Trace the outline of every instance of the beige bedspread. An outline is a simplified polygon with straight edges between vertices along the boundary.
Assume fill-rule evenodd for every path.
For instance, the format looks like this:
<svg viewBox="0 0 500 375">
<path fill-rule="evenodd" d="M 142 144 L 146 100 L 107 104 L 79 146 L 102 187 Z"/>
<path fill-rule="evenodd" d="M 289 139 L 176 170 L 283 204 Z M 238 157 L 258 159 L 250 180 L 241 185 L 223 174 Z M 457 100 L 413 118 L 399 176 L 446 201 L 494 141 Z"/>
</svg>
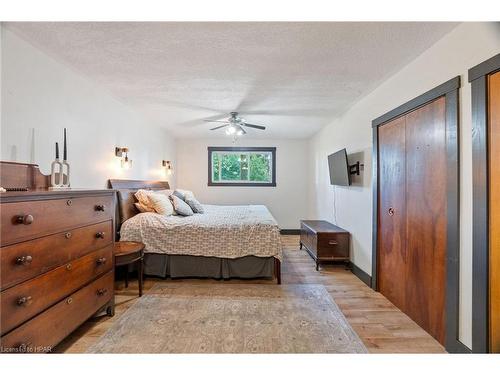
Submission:
<svg viewBox="0 0 500 375">
<path fill-rule="evenodd" d="M 137 241 L 145 243 L 145 251 L 151 253 L 162 253 L 172 255 L 186 255 L 228 258 L 232 259 L 251 255 L 261 257 L 274 257 L 282 260 L 282 249 L 278 225 L 268 209 L 262 205 L 234 206 L 203 205 L 206 213 L 186 217 L 178 216 L 164 216 L 154 213 L 141 213 L 125 221 L 121 228 L 121 241 Z"/>
</svg>

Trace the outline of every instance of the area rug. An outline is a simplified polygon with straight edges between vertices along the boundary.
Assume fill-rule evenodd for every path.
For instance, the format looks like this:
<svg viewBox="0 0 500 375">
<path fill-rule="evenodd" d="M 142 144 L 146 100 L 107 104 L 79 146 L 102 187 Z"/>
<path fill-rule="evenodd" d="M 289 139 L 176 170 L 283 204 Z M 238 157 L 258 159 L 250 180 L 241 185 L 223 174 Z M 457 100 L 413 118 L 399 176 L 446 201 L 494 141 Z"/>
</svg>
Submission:
<svg viewBox="0 0 500 375">
<path fill-rule="evenodd" d="M 366 348 L 323 286 L 314 284 L 300 285 L 243 285 L 235 284 L 179 285 L 157 284 L 124 313 L 99 340 L 89 349 L 88 353 L 367 353 Z"/>
</svg>

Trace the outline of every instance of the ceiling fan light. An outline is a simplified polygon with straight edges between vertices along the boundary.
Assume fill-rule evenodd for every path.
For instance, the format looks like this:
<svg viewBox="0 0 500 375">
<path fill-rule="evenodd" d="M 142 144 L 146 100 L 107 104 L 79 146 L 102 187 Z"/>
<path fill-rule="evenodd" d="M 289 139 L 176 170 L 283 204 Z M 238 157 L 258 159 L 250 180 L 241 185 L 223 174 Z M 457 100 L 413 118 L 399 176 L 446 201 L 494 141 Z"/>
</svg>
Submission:
<svg viewBox="0 0 500 375">
<path fill-rule="evenodd" d="M 226 133 L 226 134 L 231 135 L 235 133 L 236 132 L 236 128 L 232 125 L 231 125 L 227 128 Z"/>
</svg>

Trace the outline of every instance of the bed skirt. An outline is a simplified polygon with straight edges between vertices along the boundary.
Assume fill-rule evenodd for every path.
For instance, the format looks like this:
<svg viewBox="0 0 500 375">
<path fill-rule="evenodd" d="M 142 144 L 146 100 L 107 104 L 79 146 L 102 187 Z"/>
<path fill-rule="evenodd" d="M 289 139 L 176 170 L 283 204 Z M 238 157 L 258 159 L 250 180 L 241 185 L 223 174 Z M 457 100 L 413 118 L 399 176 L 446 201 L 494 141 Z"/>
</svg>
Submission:
<svg viewBox="0 0 500 375">
<path fill-rule="evenodd" d="M 241 278 L 274 278 L 275 257 L 264 257 L 248 256 L 234 259 L 211 257 L 183 255 L 173 255 L 150 253 L 144 255 L 144 274 L 149 276 L 178 278 L 185 277 L 215 278 L 218 279 Z"/>
</svg>

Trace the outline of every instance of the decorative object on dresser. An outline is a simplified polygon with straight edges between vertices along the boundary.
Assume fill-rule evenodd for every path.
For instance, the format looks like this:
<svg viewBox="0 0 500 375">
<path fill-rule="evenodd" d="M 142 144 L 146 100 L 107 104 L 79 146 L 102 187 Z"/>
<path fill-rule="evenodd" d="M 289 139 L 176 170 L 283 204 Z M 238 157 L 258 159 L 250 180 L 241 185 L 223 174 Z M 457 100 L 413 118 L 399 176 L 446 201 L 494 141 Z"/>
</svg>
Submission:
<svg viewBox="0 0 500 375">
<path fill-rule="evenodd" d="M 51 164 L 51 169 L 50 182 L 51 188 L 57 188 L 62 187 L 62 182 L 63 184 L 62 177 L 62 164 L 59 159 L 59 146 L 57 141 L 55 144 L 55 159 Z"/>
<path fill-rule="evenodd" d="M 301 220 L 300 249 L 304 247 L 316 262 L 316 270 L 319 270 L 319 263 L 338 261 L 343 261 L 348 265 L 350 260 L 349 256 L 350 240 L 350 233 L 341 228 L 334 225 L 326 221 L 320 220 Z"/>
<path fill-rule="evenodd" d="M 125 275 L 125 287 L 128 287 L 128 266 L 131 264 L 137 263 L 138 280 L 139 292 L 139 296 L 142 296 L 143 286 L 143 261 L 144 249 L 145 245 L 139 242 L 125 241 L 120 241 L 115 243 L 113 252 L 114 256 L 115 263 L 115 267 L 127 266 L 127 271 Z"/>
<path fill-rule="evenodd" d="M 2 271 L 0 277 L 0 302 L 1 306 L 0 347 L 3 352 L 48 352 L 75 329 L 91 316 L 105 310 L 111 316 L 114 312 L 114 270 L 113 265 L 114 223 L 114 190 L 85 190 L 71 189 L 48 190 L 49 177 L 40 173 L 37 165 L 6 162 L 0 162 L 0 185 L 24 187 L 27 191 L 11 191 L 0 194 L 1 215 L 0 264 Z"/>
<path fill-rule="evenodd" d="M 64 128 L 63 153 L 63 158 L 62 163 L 59 159 L 59 145 L 57 141 L 55 144 L 55 160 L 51 164 L 50 186 L 52 189 L 69 188 L 70 186 L 70 167 L 67 161 L 67 137 L 66 128 Z"/>
</svg>

